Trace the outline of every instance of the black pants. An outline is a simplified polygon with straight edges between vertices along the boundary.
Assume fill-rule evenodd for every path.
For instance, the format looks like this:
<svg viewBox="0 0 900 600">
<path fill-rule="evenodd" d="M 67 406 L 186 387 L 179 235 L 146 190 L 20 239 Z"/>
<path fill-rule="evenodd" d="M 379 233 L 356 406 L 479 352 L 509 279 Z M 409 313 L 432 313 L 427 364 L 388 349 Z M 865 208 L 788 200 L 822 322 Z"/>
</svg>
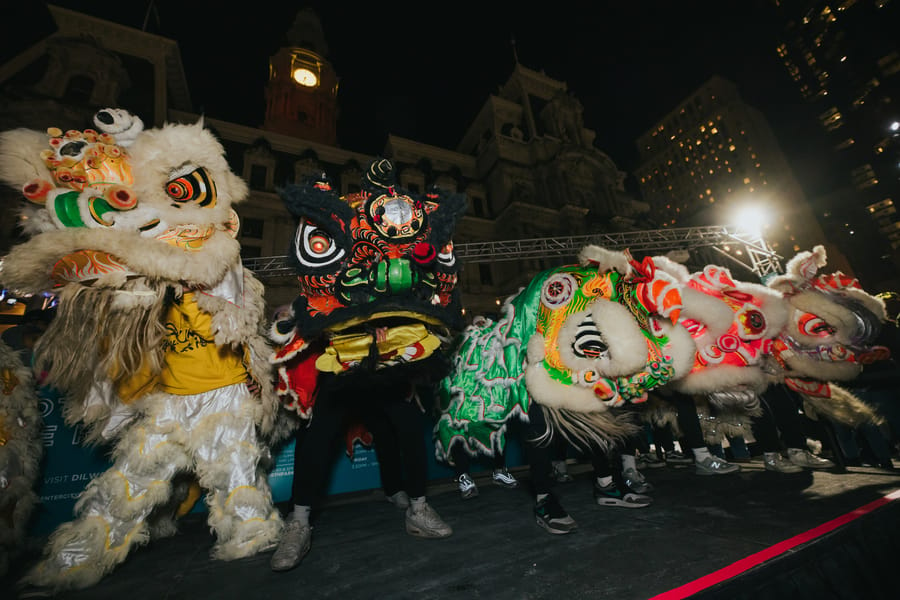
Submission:
<svg viewBox="0 0 900 600">
<path fill-rule="evenodd" d="M 782 384 L 770 386 L 761 397 L 763 415 L 752 420 L 752 426 L 753 434 L 763 452 L 779 452 L 783 446 L 789 448 L 806 448 L 806 437 L 796 401 L 792 391 Z"/>
<path fill-rule="evenodd" d="M 382 483 L 386 493 L 392 494 L 404 488 L 411 497 L 425 496 L 427 476 L 427 453 L 421 411 L 417 405 L 408 398 L 411 388 L 408 383 L 397 383 L 373 386 L 369 385 L 345 385 L 336 377 L 323 377 L 311 419 L 307 427 L 298 429 L 294 457 L 294 472 L 292 490 L 294 505 L 314 506 L 324 494 L 331 470 L 335 440 L 345 431 L 349 419 L 359 418 L 373 435 L 376 454 L 381 464 Z"/>
<path fill-rule="evenodd" d="M 697 411 L 696 405 L 692 396 L 687 394 L 673 392 L 671 399 L 675 406 L 677 411 L 677 421 L 682 435 L 681 439 L 684 452 L 690 449 L 706 447 Z"/>
<path fill-rule="evenodd" d="M 551 476 L 552 462 L 555 455 L 553 444 L 549 442 L 537 443 L 536 440 L 548 430 L 543 411 L 539 404 L 532 400 L 528 413 L 529 423 L 523 423 L 521 428 L 523 449 L 528 465 L 533 494 L 551 493 L 554 481 Z"/>
</svg>

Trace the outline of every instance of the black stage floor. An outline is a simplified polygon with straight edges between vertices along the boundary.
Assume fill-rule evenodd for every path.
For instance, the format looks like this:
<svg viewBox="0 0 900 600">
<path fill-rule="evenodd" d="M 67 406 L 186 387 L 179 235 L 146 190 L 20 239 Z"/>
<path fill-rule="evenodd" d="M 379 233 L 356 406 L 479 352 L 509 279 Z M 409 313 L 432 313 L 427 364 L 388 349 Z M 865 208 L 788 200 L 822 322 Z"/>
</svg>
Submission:
<svg viewBox="0 0 900 600">
<path fill-rule="evenodd" d="M 532 501 L 523 484 L 513 491 L 494 486 L 481 474 L 476 476 L 481 495 L 462 502 L 452 481 L 431 482 L 429 501 L 454 529 L 454 535 L 444 540 L 422 540 L 405 534 L 403 513 L 388 503 L 379 491 L 334 498 L 315 516 L 312 549 L 300 566 L 290 572 L 274 573 L 269 568 L 270 553 L 232 562 L 213 561 L 207 556 L 213 541 L 201 513 L 185 516 L 180 534 L 134 551 L 128 560 L 95 587 L 58 596 L 67 599 L 147 600 L 384 598 L 389 599 L 592 599 L 771 598 L 900 598 L 900 501 L 900 472 L 862 467 L 786 475 L 763 471 L 762 462 L 752 462 L 734 476 L 697 476 L 691 467 L 668 467 L 643 471 L 656 488 L 653 506 L 641 509 L 596 506 L 593 501 L 590 474 L 586 465 L 572 465 L 575 481 L 557 485 L 558 497 L 580 526 L 575 534 L 554 536 L 537 527 L 531 514 Z M 1 598 L 16 598 L 8 577 Z M 20 574 L 27 559 L 15 565 L 11 575 Z M 526 471 L 514 471 L 526 485 Z"/>
</svg>

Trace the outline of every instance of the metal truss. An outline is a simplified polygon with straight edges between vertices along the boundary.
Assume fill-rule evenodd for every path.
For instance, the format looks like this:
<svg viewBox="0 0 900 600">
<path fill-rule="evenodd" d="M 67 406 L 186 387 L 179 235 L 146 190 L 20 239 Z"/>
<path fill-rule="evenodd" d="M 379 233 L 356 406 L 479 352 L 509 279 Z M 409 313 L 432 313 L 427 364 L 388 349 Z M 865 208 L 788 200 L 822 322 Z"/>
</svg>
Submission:
<svg viewBox="0 0 900 600">
<path fill-rule="evenodd" d="M 781 256 L 774 252 L 759 234 L 747 232 L 734 227 L 718 226 L 646 230 L 576 236 L 465 243 L 455 245 L 455 250 L 459 259 L 467 264 L 556 257 L 565 258 L 575 257 L 586 245 L 596 245 L 612 250 L 628 250 L 635 255 L 648 255 L 710 247 L 754 273 L 763 280 L 782 272 Z M 294 275 L 294 270 L 287 255 L 244 259 L 244 265 L 262 279 Z"/>
</svg>

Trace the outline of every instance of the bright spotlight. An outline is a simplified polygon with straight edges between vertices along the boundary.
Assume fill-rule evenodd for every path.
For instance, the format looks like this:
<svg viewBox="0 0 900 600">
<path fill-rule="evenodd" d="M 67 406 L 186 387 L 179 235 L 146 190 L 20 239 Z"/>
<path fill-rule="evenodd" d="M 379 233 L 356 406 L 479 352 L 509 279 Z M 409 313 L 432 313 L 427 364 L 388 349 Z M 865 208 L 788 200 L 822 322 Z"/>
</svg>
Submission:
<svg viewBox="0 0 900 600">
<path fill-rule="evenodd" d="M 768 226 L 769 216 L 764 208 L 757 204 L 752 204 L 743 206 L 735 215 L 735 225 L 739 228 L 757 235 L 761 235 L 763 228 Z"/>
</svg>

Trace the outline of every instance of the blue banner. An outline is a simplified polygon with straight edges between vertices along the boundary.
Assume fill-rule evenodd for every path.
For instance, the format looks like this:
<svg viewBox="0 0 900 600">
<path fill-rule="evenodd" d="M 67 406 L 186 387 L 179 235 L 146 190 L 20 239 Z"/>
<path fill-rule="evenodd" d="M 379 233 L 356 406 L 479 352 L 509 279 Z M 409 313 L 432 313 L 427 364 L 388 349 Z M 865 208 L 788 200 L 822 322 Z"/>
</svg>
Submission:
<svg viewBox="0 0 900 600">
<path fill-rule="evenodd" d="M 108 454 L 109 448 L 84 447 L 81 427 L 69 427 L 63 422 L 63 397 L 53 389 L 41 388 L 39 393 L 44 424 L 42 432 L 44 451 L 41 476 L 37 492 L 40 498 L 30 529 L 32 535 L 47 535 L 58 525 L 72 519 L 74 506 L 78 496 L 90 480 L 107 470 L 111 465 Z M 335 495 L 381 488 L 379 466 L 374 449 L 356 443 L 351 460 L 342 444 L 335 451 L 327 495 Z M 294 441 L 275 449 L 275 464 L 269 478 L 274 501 L 278 503 L 290 501 L 293 472 Z M 434 423 L 430 418 L 423 417 L 423 436 L 428 456 L 428 481 L 445 480 L 454 477 L 455 473 L 448 465 L 437 462 L 432 435 Z M 507 442 L 507 466 L 513 467 L 525 464 L 520 446 L 514 438 Z M 472 471 L 477 472 L 489 468 L 489 462 L 473 460 Z M 205 512 L 206 508 L 201 498 L 193 508 L 193 512 Z"/>
</svg>

